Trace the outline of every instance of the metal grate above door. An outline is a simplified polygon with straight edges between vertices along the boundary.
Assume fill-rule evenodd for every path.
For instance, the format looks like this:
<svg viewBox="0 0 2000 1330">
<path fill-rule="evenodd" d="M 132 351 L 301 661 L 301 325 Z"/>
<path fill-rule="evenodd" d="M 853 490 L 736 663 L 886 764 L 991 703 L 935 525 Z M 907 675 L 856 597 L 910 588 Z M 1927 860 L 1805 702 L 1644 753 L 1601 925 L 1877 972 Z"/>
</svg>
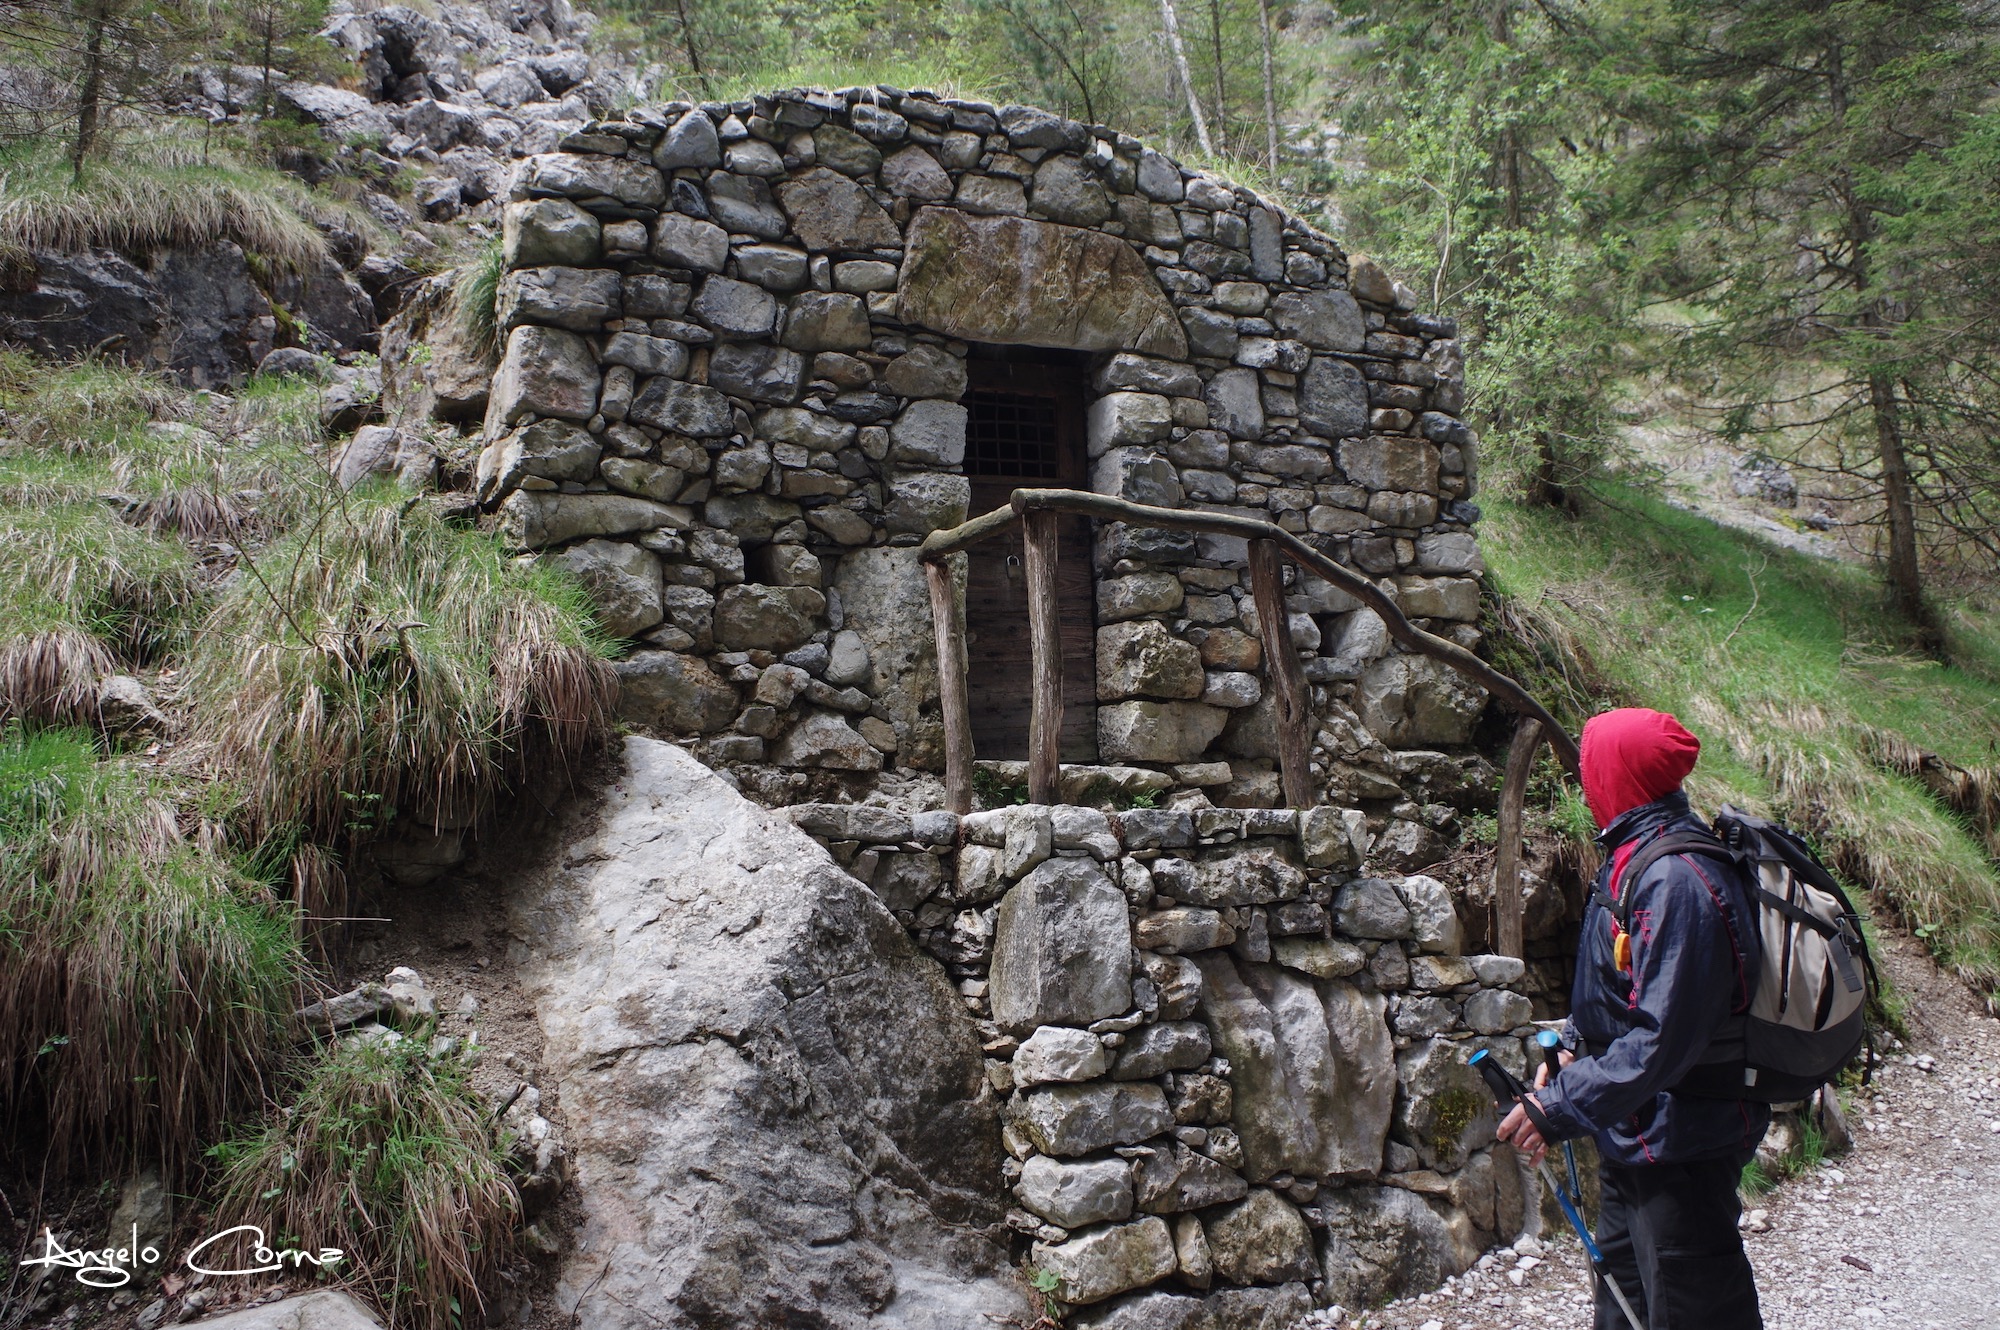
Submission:
<svg viewBox="0 0 2000 1330">
<path fill-rule="evenodd" d="M 1065 479 L 1063 443 L 1058 397 L 1048 395 L 976 389 L 968 393 L 964 401 L 968 410 L 965 473 L 970 476 L 1055 480 Z"/>
</svg>

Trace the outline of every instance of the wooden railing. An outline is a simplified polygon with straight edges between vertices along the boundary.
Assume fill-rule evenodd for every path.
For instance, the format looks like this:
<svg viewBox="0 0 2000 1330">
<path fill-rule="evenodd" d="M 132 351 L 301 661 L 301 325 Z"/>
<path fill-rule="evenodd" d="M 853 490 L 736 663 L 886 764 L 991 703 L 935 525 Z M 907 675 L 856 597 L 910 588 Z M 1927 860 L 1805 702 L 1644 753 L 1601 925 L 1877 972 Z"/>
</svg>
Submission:
<svg viewBox="0 0 2000 1330">
<path fill-rule="evenodd" d="M 1057 514 L 1070 513 L 1157 529 L 1178 529 L 1243 538 L 1249 542 L 1252 594 L 1263 653 L 1277 705 L 1279 763 L 1285 799 L 1293 807 L 1311 806 L 1309 692 L 1293 641 L 1283 595 L 1282 558 L 1333 584 L 1376 612 L 1397 644 L 1438 660 L 1476 681 L 1523 719 L 1510 754 L 1502 797 L 1502 853 L 1518 848 L 1521 802 L 1536 745 L 1544 737 L 1573 778 L 1579 773 L 1577 743 L 1519 683 L 1463 647 L 1413 625 L 1380 587 L 1272 523 L 1239 515 L 1154 507 L 1078 490 L 1016 489 L 1009 505 L 928 537 L 921 548 L 934 620 L 946 751 L 946 789 L 953 811 L 968 813 L 972 803 L 972 740 L 966 676 L 967 655 L 947 557 L 1022 523 L 1033 682 L 1027 772 L 1031 802 L 1057 803 L 1060 776 L 1058 746 L 1063 704 L 1056 590 Z M 1517 890 L 1496 893 L 1499 938 L 1507 936 L 1510 912 L 1515 955 L 1520 955 L 1521 904 Z M 1506 831 L 1511 798 L 1513 829 Z"/>
</svg>

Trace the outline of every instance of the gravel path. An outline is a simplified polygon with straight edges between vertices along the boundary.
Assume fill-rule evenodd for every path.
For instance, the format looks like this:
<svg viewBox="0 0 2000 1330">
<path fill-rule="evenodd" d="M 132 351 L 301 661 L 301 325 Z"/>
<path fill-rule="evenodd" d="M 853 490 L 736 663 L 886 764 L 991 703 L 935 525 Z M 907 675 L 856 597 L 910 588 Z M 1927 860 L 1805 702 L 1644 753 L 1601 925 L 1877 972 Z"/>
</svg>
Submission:
<svg viewBox="0 0 2000 1330">
<path fill-rule="evenodd" d="M 1880 963 L 1906 1000 L 1913 1043 L 1879 1067 L 1873 1087 L 1852 1104 L 1856 1149 L 1752 1203 L 1763 1212 L 1746 1215 L 1746 1243 L 1758 1280 L 1767 1330 L 1836 1330 L 1872 1326 L 1914 1330 L 1992 1330 L 2000 1325 L 2000 1024 L 1956 981 L 1939 973 L 1913 942 L 1885 933 Z M 1301 1328 L 1363 1327 L 1367 1330 L 1532 1330 L 1589 1325 L 1586 1271 L 1578 1243 L 1566 1233 L 1524 1260 L 1513 1252 L 1489 1253 L 1477 1268 L 1437 1293 L 1404 1300 L 1363 1315 L 1315 1313 Z"/>
</svg>

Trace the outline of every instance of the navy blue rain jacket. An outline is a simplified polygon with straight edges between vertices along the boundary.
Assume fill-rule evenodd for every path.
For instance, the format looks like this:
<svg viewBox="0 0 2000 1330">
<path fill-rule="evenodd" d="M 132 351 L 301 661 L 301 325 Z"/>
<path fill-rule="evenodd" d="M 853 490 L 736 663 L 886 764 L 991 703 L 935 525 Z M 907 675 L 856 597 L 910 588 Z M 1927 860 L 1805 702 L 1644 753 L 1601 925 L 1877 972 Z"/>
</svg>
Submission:
<svg viewBox="0 0 2000 1330">
<path fill-rule="evenodd" d="M 1631 1166 L 1750 1156 L 1768 1126 L 1771 1112 L 1765 1104 L 1679 1095 L 1670 1089 L 1697 1063 L 1729 1016 L 1747 1010 L 1761 952 L 1747 882 L 1730 864 L 1701 855 L 1663 857 L 1623 889 L 1633 891 L 1631 972 L 1619 971 L 1614 957 L 1615 915 L 1594 900 L 1585 910 L 1566 1040 L 1580 1056 L 1537 1095 L 1557 1140 L 1591 1134 L 1608 1162 Z M 1597 838 L 1606 858 L 1596 885 L 1615 898 L 1613 876 L 1646 841 L 1671 831 L 1705 830 L 1681 791 L 1618 816 Z"/>
</svg>

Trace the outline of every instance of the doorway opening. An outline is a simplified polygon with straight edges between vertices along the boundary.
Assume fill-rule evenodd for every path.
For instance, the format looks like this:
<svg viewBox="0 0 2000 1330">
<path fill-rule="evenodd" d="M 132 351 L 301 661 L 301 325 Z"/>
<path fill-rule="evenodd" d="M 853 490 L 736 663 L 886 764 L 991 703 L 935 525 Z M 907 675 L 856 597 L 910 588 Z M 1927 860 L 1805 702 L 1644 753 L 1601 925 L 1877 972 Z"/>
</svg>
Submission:
<svg viewBox="0 0 2000 1330">
<path fill-rule="evenodd" d="M 966 474 L 970 480 L 971 516 L 1006 506 L 1014 489 L 1024 487 L 1086 488 L 1087 353 L 1008 346 L 973 346 L 968 359 Z M 970 714 L 974 752 L 983 758 L 1025 760 L 1033 695 L 1022 538 L 1019 527 L 967 550 L 966 625 Z M 1097 760 L 1093 542 L 1089 518 L 1063 514 L 1058 530 L 1057 597 L 1063 673 L 1063 719 L 1058 752 L 1064 762 L 1093 763 Z"/>
</svg>

